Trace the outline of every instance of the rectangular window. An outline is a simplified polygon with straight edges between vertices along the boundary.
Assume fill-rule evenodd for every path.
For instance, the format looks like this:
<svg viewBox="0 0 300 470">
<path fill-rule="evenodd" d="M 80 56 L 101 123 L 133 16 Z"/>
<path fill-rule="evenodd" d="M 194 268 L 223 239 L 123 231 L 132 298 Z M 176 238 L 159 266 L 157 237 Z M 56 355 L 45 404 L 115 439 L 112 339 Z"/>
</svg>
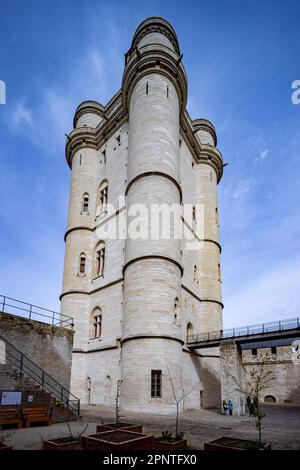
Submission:
<svg viewBox="0 0 300 470">
<path fill-rule="evenodd" d="M 257 349 L 255 348 L 253 349 L 252 350 L 252 355 L 255 356 L 257 355 Z"/>
<path fill-rule="evenodd" d="M 160 370 L 152 370 L 151 373 L 151 397 L 161 397 L 162 381 L 162 371 Z"/>
<path fill-rule="evenodd" d="M 277 347 L 275 346 L 273 347 L 271 347 L 271 353 L 273 354 L 277 354 Z"/>
</svg>

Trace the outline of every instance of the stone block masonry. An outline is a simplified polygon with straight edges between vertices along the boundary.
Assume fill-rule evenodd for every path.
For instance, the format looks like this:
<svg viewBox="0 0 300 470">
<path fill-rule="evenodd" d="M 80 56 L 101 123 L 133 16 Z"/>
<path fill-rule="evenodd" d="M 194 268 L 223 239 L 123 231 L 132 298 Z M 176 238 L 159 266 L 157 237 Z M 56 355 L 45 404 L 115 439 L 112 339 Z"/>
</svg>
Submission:
<svg viewBox="0 0 300 470">
<path fill-rule="evenodd" d="M 75 113 L 73 130 L 69 134 L 66 144 L 66 158 L 71 170 L 71 178 L 61 309 L 62 314 L 74 317 L 75 331 L 71 385 L 73 393 L 81 398 L 82 403 L 113 405 L 118 381 L 122 381 L 120 393 L 121 409 L 164 413 L 175 412 L 172 382 L 177 396 L 192 391 L 181 403 L 181 409 L 220 406 L 220 379 L 218 352 L 215 357 L 200 357 L 189 351 L 185 344 L 187 335 L 222 329 L 222 310 L 217 186 L 223 174 L 223 161 L 217 146 L 215 127 L 205 119 L 192 120 L 187 111 L 187 78 L 176 33 L 168 21 L 154 16 L 142 22 L 135 32 L 129 51 L 125 55 L 125 65 L 121 88 L 106 106 L 90 100 L 80 104 Z M 124 227 L 124 237 L 113 238 L 108 229 L 112 222 L 118 225 L 125 218 L 129 224 L 136 219 L 133 209 L 141 204 L 151 219 L 158 205 L 181 207 L 191 205 L 191 220 L 183 216 L 185 229 L 193 241 L 201 242 L 197 250 L 190 252 L 184 240 L 171 236 L 166 239 L 158 229 L 152 238 L 133 237 Z M 198 204 L 204 208 L 202 218 L 195 211 Z"/>
<path fill-rule="evenodd" d="M 0 334 L 16 348 L 25 355 L 46 372 L 54 378 L 67 389 L 70 389 L 70 383 L 73 337 L 73 332 L 68 329 L 52 326 L 47 324 L 5 313 L 0 313 Z M 0 364 L 0 369 L 8 366 Z M 6 387 L 6 384 L 0 384 L 0 387 Z M 10 386 L 14 385 L 10 383 Z"/>
</svg>

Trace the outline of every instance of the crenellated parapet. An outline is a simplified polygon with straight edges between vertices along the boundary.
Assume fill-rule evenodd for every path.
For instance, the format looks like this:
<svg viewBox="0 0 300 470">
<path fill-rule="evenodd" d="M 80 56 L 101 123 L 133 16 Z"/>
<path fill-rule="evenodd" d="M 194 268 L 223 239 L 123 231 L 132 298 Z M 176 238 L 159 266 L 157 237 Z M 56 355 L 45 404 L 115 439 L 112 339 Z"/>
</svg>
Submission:
<svg viewBox="0 0 300 470">
<path fill-rule="evenodd" d="M 90 127 L 96 127 L 101 122 L 104 117 L 105 110 L 104 106 L 97 102 L 89 100 L 90 101 L 85 101 L 80 104 L 77 108 L 74 116 L 73 125 L 74 129 L 77 127 L 81 127 L 85 126 Z"/>
<path fill-rule="evenodd" d="M 151 41 L 155 33 L 160 33 L 160 42 L 166 45 L 171 48 L 180 56 L 180 50 L 178 41 L 176 33 L 172 26 L 166 20 L 161 17 L 150 17 L 143 21 L 136 30 L 134 34 L 132 42 L 131 47 L 124 57 L 127 62 L 128 57 L 135 48 L 138 45 L 147 37 L 146 41 L 149 43 L 149 39 Z M 157 42 L 157 36 L 155 36 L 156 44 Z"/>
<path fill-rule="evenodd" d="M 76 110 L 73 123 L 75 129 L 71 131 L 67 137 L 66 146 L 66 158 L 69 166 L 72 168 L 72 162 L 74 154 L 79 150 L 85 148 L 91 148 L 97 150 L 111 137 L 128 118 L 125 108 L 123 105 L 121 91 L 119 91 L 109 102 L 105 107 L 94 101 L 87 101 L 80 104 Z M 99 122 L 96 126 L 91 126 L 86 122 L 86 125 L 82 124 L 85 117 L 88 122 L 89 115 L 93 114 L 98 117 Z M 82 127 L 78 127 L 80 123 Z"/>
<path fill-rule="evenodd" d="M 223 161 L 222 156 L 219 150 L 216 148 L 208 144 L 202 144 L 201 146 L 201 150 L 197 156 L 197 163 L 207 164 L 208 165 L 212 167 L 215 171 L 217 175 L 217 182 L 219 183 L 222 177 L 223 173 Z"/>
<path fill-rule="evenodd" d="M 122 90 L 123 102 L 127 109 L 128 109 L 132 91 L 136 83 L 143 77 L 152 73 L 163 75 L 173 83 L 178 95 L 180 108 L 181 113 L 185 110 L 187 99 L 187 76 L 182 61 L 178 44 L 177 37 L 173 29 L 165 20 L 157 17 L 147 20 L 140 25 L 135 34 L 130 48 L 125 57 L 125 68 L 122 83 Z"/>
<path fill-rule="evenodd" d="M 212 145 L 216 147 L 217 145 L 217 138 L 216 131 L 214 126 L 209 120 L 205 119 L 201 118 L 203 119 L 196 119 L 192 121 L 194 131 L 199 137 L 201 142 L 205 143 L 209 143 Z"/>
</svg>

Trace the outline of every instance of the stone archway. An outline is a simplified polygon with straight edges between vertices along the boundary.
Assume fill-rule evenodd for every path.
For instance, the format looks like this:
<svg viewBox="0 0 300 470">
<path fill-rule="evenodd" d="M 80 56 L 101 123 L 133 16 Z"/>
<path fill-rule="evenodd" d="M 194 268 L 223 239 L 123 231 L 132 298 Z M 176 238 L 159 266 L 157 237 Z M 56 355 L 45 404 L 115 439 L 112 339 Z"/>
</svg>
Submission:
<svg viewBox="0 0 300 470">
<path fill-rule="evenodd" d="M 276 403 L 276 398 L 274 396 L 270 395 L 266 395 L 264 398 L 264 402 L 267 403 Z"/>
<path fill-rule="evenodd" d="M 104 397 L 104 401 L 105 405 L 110 405 L 111 399 L 111 379 L 110 375 L 107 375 L 105 379 L 105 384 Z"/>
</svg>

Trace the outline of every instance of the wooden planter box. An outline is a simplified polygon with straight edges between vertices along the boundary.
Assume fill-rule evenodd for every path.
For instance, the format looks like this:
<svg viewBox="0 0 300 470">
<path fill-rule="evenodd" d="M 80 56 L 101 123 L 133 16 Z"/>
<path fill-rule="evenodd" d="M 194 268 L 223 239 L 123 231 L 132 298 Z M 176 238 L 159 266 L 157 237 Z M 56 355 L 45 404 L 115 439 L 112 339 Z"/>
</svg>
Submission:
<svg viewBox="0 0 300 470">
<path fill-rule="evenodd" d="M 147 435 L 130 431 L 124 430 L 112 430 L 88 436 L 81 436 L 82 449 L 87 450 L 107 450 L 111 451 L 136 450 L 152 450 L 153 439 L 153 435 Z"/>
<path fill-rule="evenodd" d="M 81 450 L 81 442 L 80 440 L 70 441 L 66 440 L 69 438 L 58 438 L 59 439 L 49 440 L 43 441 L 43 450 Z M 65 442 L 63 442 L 64 440 L 65 439 Z"/>
<path fill-rule="evenodd" d="M 1 443 L 0 444 L 0 452 L 3 451 L 8 451 L 13 450 L 13 446 Z"/>
<path fill-rule="evenodd" d="M 262 443 L 260 447 L 257 441 L 254 441 L 236 438 L 222 437 L 208 443 L 204 443 L 204 450 L 213 450 L 230 451 L 259 450 L 271 450 L 271 443 Z"/>
<path fill-rule="evenodd" d="M 102 425 L 97 425 L 96 429 L 96 433 L 100 433 L 112 430 L 120 429 L 124 430 L 128 430 L 134 432 L 141 433 L 143 432 L 142 427 L 141 425 L 136 425 L 125 423 L 118 423 L 118 427 L 115 423 L 110 423 Z"/>
<path fill-rule="evenodd" d="M 178 450 L 185 449 L 187 446 L 187 439 L 171 440 L 164 440 L 161 438 L 154 438 L 153 443 L 153 450 L 170 450 L 170 451 L 174 450 Z"/>
</svg>

